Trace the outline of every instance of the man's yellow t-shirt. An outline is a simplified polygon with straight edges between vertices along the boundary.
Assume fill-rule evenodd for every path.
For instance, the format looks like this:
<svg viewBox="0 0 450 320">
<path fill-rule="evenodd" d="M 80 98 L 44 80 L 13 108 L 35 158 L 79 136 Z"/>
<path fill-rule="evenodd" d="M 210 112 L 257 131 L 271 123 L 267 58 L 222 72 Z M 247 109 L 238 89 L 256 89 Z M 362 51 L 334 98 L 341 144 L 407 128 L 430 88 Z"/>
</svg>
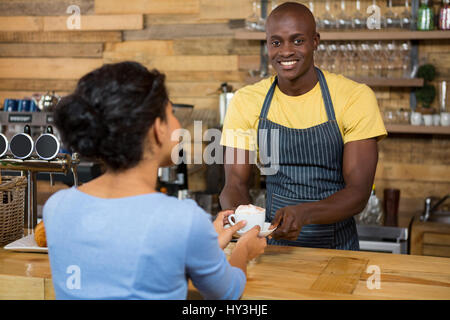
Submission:
<svg viewBox="0 0 450 320">
<path fill-rule="evenodd" d="M 376 137 L 379 140 L 384 138 L 387 134 L 374 93 L 367 85 L 355 82 L 343 76 L 323 71 L 329 90 L 332 101 L 337 122 L 342 135 L 344 144 L 348 142 Z M 238 90 L 231 101 L 224 121 L 221 144 L 226 146 L 253 151 L 257 150 L 256 143 L 256 134 L 263 102 L 268 91 L 274 80 L 274 75 L 255 84 L 246 86 Z M 318 81 L 314 88 L 305 94 L 298 96 L 289 96 L 283 93 L 277 86 L 271 103 L 267 118 L 271 121 L 286 127 L 298 129 L 303 129 L 315 126 L 328 121 L 319 82 Z"/>
</svg>

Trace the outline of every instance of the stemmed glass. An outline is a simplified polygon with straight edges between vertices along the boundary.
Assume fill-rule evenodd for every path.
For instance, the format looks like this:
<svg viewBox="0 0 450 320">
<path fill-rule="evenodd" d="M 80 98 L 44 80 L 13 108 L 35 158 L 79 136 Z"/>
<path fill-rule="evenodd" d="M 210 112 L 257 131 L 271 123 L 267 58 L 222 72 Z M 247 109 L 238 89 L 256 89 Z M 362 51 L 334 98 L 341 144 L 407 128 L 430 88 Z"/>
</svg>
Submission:
<svg viewBox="0 0 450 320">
<path fill-rule="evenodd" d="M 409 7 L 409 1 L 407 0 L 405 0 L 405 9 L 400 15 L 400 20 L 401 28 L 406 29 L 411 29 L 411 22 L 412 18 L 411 11 Z"/>
<path fill-rule="evenodd" d="M 372 66 L 370 74 L 370 76 L 377 77 L 385 76 L 385 63 L 382 61 L 386 61 L 385 56 L 383 52 L 381 44 L 377 42 L 373 44 L 372 49 Z"/>
<path fill-rule="evenodd" d="M 339 13 L 337 17 L 336 23 L 336 27 L 339 29 L 348 29 L 350 28 L 352 24 L 352 20 L 346 13 L 345 4 L 345 0 L 341 0 L 341 10 Z"/>
<path fill-rule="evenodd" d="M 400 46 L 399 50 L 402 64 L 401 66 L 402 72 L 402 77 L 409 78 L 411 78 L 411 60 L 410 53 L 411 47 L 409 42 L 408 41 L 404 41 Z"/>
<path fill-rule="evenodd" d="M 325 11 L 323 14 L 320 19 L 321 21 L 321 25 L 324 30 L 328 30 L 335 29 L 336 25 L 336 20 L 330 10 L 330 4 L 328 0 L 327 0 L 325 4 Z"/>
<path fill-rule="evenodd" d="M 397 46 L 394 40 L 393 42 L 388 42 L 384 47 L 384 53 L 385 63 L 383 64 L 385 71 L 386 72 L 382 75 L 389 78 L 397 78 L 401 77 L 397 74 L 396 70 L 397 68 Z"/>
<path fill-rule="evenodd" d="M 327 69 L 327 54 L 326 49 L 327 51 L 325 44 L 321 43 L 320 43 L 316 51 L 315 52 L 315 63 L 319 68 L 320 69 Z"/>
<path fill-rule="evenodd" d="M 359 72 L 361 77 L 369 77 L 369 75 L 370 67 L 369 62 L 372 58 L 370 54 L 370 47 L 368 43 L 364 42 L 361 42 L 357 48 L 358 55 L 359 59 Z"/>
<path fill-rule="evenodd" d="M 335 73 L 336 73 L 337 69 L 338 69 L 337 62 L 337 52 L 338 48 L 337 48 L 336 44 L 332 43 L 328 45 L 327 48 L 326 52 L 327 52 L 326 58 L 327 62 L 327 67 L 330 72 Z"/>
<path fill-rule="evenodd" d="M 319 18 L 315 15 L 314 10 L 314 3 L 313 1 L 309 1 L 308 4 L 309 9 L 314 16 L 315 17 L 316 29 L 316 30 L 320 30 L 321 28 L 321 22 Z"/>
<path fill-rule="evenodd" d="M 396 28 L 400 26 L 400 22 L 397 16 L 392 10 L 392 0 L 389 0 L 388 3 L 388 10 L 382 20 L 384 23 L 384 27 L 387 28 Z"/>
<path fill-rule="evenodd" d="M 352 27 L 355 29 L 364 29 L 366 25 L 366 20 L 362 13 L 361 12 L 361 5 L 360 0 L 356 0 L 356 10 L 353 14 L 352 23 Z"/>
<path fill-rule="evenodd" d="M 251 16 L 246 19 L 246 29 L 254 31 L 264 31 L 265 29 L 265 20 L 261 17 L 260 12 L 261 14 L 261 8 L 260 1 L 256 0 L 254 1 L 253 2 L 253 12 Z"/>
<path fill-rule="evenodd" d="M 347 76 L 352 77 L 356 76 L 357 74 L 357 62 L 356 47 L 354 43 L 347 43 L 346 46 L 346 60 L 345 67 L 346 65 L 345 71 L 344 71 Z"/>
</svg>

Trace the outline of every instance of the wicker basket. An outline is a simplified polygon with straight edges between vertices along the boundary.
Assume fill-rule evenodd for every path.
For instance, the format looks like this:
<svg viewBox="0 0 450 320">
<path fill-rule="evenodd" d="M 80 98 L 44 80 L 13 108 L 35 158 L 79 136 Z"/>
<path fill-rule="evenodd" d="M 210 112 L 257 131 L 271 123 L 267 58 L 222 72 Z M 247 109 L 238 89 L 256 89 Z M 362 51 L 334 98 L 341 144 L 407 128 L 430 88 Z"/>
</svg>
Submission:
<svg viewBox="0 0 450 320">
<path fill-rule="evenodd" d="M 0 186 L 0 247 L 23 237 L 24 233 L 24 220 L 25 198 L 27 183 L 26 177 L 22 176 L 15 177 L 11 176 L 3 176 Z"/>
</svg>

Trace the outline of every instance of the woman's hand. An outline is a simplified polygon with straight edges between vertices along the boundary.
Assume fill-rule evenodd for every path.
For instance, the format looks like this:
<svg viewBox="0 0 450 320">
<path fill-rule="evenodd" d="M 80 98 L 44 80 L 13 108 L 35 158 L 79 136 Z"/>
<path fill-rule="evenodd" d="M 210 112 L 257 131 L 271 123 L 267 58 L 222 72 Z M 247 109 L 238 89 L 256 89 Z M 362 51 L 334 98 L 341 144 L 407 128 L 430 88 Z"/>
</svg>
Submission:
<svg viewBox="0 0 450 320">
<path fill-rule="evenodd" d="M 267 245 L 267 241 L 265 237 L 259 237 L 260 228 L 259 226 L 255 226 L 247 232 L 242 236 L 240 238 L 237 243 L 237 247 L 245 245 L 247 253 L 247 262 L 257 257 L 263 253 Z"/>
<path fill-rule="evenodd" d="M 242 221 L 228 228 L 224 228 L 225 225 L 228 224 L 228 216 L 235 212 L 232 210 L 226 210 L 218 213 L 217 217 L 213 223 L 215 229 L 218 234 L 219 245 L 223 250 L 228 244 L 232 238 L 233 234 L 245 226 L 246 221 Z"/>
</svg>

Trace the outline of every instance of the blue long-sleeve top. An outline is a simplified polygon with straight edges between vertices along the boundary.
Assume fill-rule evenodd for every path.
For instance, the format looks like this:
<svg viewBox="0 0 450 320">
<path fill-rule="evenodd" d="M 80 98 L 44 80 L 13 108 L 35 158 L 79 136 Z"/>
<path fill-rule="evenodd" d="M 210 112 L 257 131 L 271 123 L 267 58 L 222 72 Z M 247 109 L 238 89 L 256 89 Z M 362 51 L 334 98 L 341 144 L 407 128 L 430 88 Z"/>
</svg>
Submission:
<svg viewBox="0 0 450 320">
<path fill-rule="evenodd" d="M 155 193 L 115 199 L 105 199 L 91 196 L 74 188 L 59 191 L 50 197 L 44 207 L 43 216 L 49 251 L 49 257 L 56 299 L 185 299 L 187 295 L 187 281 L 189 277 L 205 299 L 236 299 L 241 296 L 245 286 L 246 278 L 242 270 L 230 265 L 218 244 L 218 236 L 214 228 L 209 215 L 192 200 L 181 200 L 159 193 Z"/>
</svg>

